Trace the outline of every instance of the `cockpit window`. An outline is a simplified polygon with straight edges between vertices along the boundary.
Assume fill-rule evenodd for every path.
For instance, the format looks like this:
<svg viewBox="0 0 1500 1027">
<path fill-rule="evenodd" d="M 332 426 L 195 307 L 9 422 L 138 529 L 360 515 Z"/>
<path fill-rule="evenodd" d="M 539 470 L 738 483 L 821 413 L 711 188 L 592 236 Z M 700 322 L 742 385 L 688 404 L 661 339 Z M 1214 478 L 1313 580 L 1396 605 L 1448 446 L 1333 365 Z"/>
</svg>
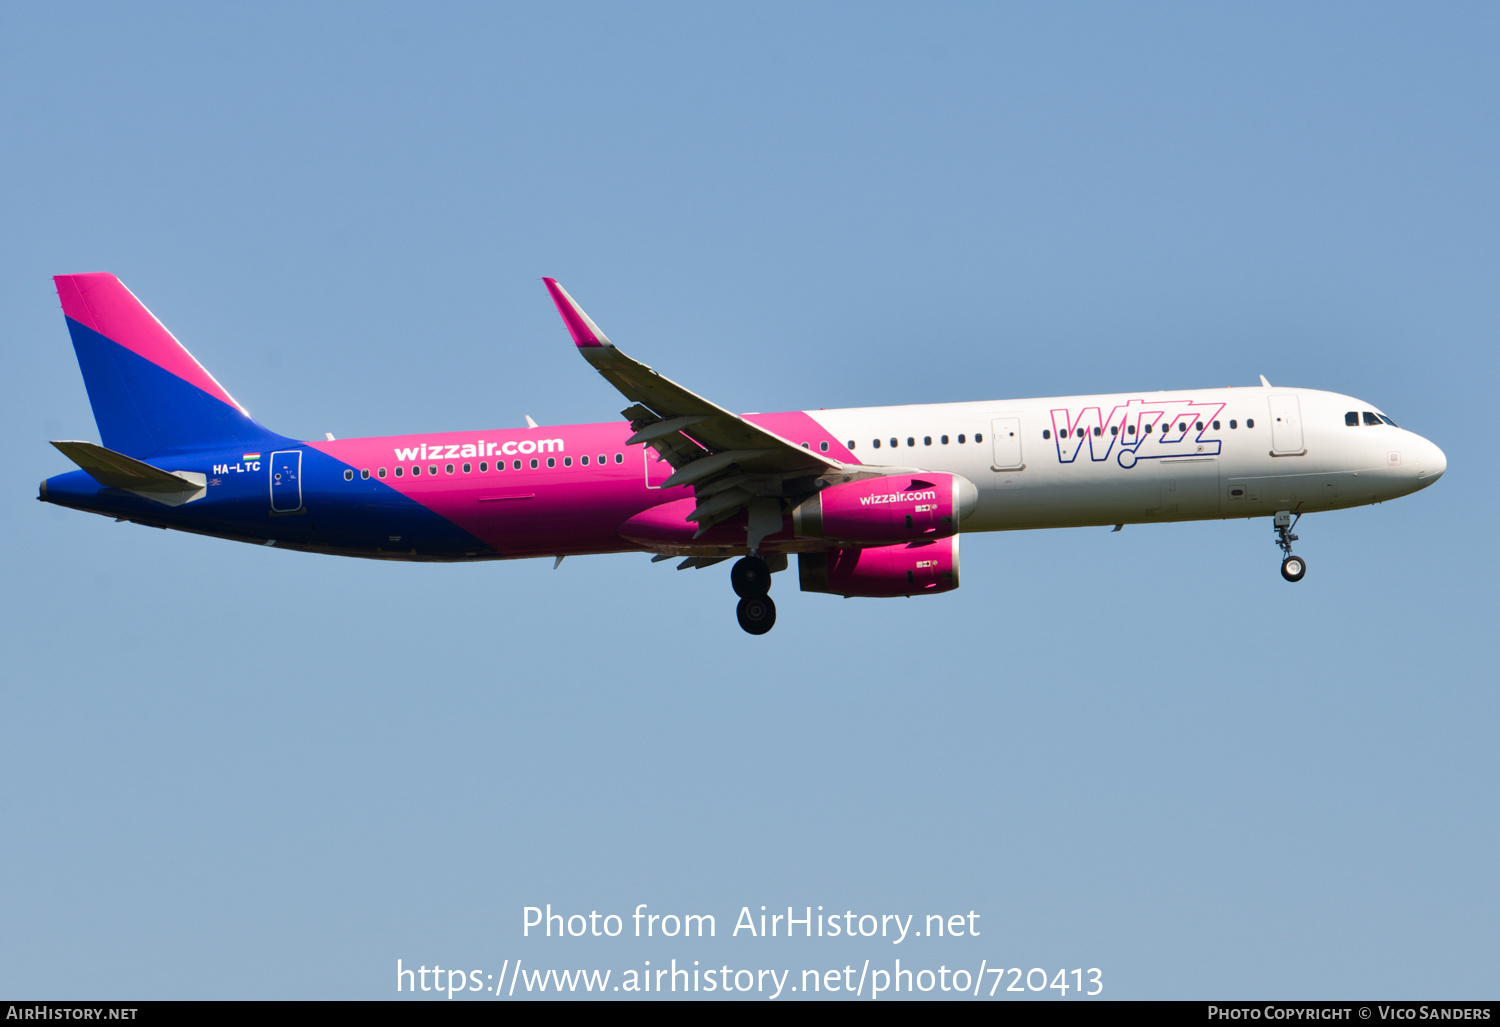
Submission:
<svg viewBox="0 0 1500 1027">
<path fill-rule="evenodd" d="M 1383 422 L 1393 427 L 1400 427 L 1395 422 L 1386 415 L 1382 414 L 1378 415 Z"/>
<path fill-rule="evenodd" d="M 1369 411 L 1363 411 L 1363 423 L 1367 426 L 1377 426 L 1382 423 L 1378 416 L 1374 413 Z"/>
<path fill-rule="evenodd" d="M 1359 415 L 1357 411 L 1348 411 L 1345 415 L 1345 422 L 1346 426 L 1359 426 Z"/>
</svg>

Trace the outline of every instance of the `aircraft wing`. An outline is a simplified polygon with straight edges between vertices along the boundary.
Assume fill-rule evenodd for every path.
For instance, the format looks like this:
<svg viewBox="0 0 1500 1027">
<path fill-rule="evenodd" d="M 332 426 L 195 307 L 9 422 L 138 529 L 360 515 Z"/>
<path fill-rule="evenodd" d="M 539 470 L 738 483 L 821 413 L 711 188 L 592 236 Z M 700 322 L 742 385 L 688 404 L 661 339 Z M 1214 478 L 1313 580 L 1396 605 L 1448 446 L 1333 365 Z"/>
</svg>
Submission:
<svg viewBox="0 0 1500 1027">
<path fill-rule="evenodd" d="M 635 431 L 628 443 L 652 445 L 675 470 L 664 486 L 693 485 L 699 504 L 689 519 L 697 521 L 701 530 L 733 514 L 755 497 L 789 498 L 816 491 L 815 479 L 829 472 L 844 470 L 845 464 L 787 440 L 724 409 L 668 379 L 617 349 L 555 279 L 543 279 L 581 355 L 633 404 L 622 412 Z"/>
</svg>

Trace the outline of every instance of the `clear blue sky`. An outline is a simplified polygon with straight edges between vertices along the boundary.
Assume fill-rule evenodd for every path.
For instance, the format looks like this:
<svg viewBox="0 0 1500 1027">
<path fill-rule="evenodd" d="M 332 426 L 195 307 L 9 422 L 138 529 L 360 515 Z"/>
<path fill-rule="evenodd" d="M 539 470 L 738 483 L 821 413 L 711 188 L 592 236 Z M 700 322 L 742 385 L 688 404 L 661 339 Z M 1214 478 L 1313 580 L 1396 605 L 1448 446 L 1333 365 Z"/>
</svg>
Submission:
<svg viewBox="0 0 1500 1027">
<path fill-rule="evenodd" d="M 0 9 L 0 438 L 0 561 L 0 994 L 45 997 L 387 997 L 396 962 L 497 971 L 503 959 L 620 969 L 669 959 L 802 968 L 880 960 L 1103 969 L 1109 997 L 1477 997 L 1500 991 L 1494 432 L 1500 268 L 1500 12 L 1491 4 L 446 6 L 9 4 Z M 771 410 L 1256 383 L 1256 378 L 1361 395 L 1447 451 L 1448 476 L 1416 497 L 1302 521 L 1307 580 L 1286 586 L 1265 520 L 968 537 L 959 592 L 914 601 L 836 600 L 777 579 L 778 628 L 757 640 L 736 628 L 725 568 L 679 573 L 639 555 L 467 566 L 400 566 L 287 553 L 127 525 L 37 504 L 36 482 L 70 468 L 48 438 L 98 438 L 49 275 L 116 272 L 255 416 L 278 432 L 311 438 L 614 419 L 623 401 L 575 355 L 539 280 L 556 275 L 626 351 L 733 410 Z M 979 911 L 983 936 L 910 947 L 812 940 L 774 949 L 722 936 L 742 905 L 906 913 Z M 522 906 L 713 913 L 721 927 L 712 944 L 522 940 Z"/>
</svg>

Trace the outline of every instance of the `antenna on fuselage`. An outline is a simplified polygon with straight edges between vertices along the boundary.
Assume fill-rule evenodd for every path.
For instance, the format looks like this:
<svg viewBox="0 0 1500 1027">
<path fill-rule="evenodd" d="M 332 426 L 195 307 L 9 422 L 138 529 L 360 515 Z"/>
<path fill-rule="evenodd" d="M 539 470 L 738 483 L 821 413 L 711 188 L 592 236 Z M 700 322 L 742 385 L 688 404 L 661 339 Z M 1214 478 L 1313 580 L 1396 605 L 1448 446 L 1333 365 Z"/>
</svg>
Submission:
<svg viewBox="0 0 1500 1027">
<path fill-rule="evenodd" d="M 533 420 L 529 414 L 524 416 L 528 427 L 533 429 L 538 427 L 538 423 Z"/>
<path fill-rule="evenodd" d="M 1259 377 L 1262 386 L 1268 388 L 1272 388 L 1271 384 L 1262 373 Z"/>
</svg>

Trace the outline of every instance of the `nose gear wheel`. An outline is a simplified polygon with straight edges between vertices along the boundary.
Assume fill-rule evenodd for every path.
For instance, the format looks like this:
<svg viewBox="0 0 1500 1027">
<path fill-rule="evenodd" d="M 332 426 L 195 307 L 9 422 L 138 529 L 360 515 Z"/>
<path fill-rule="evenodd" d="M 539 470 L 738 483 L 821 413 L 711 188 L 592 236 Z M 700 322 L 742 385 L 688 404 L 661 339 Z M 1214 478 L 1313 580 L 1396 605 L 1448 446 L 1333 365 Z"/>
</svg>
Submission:
<svg viewBox="0 0 1500 1027">
<path fill-rule="evenodd" d="M 1273 525 L 1276 536 L 1276 543 L 1283 552 L 1284 556 L 1281 567 L 1281 575 L 1289 582 L 1301 581 L 1306 571 L 1306 559 L 1292 555 L 1292 543 L 1299 539 L 1292 531 L 1300 519 L 1300 513 L 1294 515 L 1289 511 L 1281 511 L 1275 515 Z"/>
</svg>

